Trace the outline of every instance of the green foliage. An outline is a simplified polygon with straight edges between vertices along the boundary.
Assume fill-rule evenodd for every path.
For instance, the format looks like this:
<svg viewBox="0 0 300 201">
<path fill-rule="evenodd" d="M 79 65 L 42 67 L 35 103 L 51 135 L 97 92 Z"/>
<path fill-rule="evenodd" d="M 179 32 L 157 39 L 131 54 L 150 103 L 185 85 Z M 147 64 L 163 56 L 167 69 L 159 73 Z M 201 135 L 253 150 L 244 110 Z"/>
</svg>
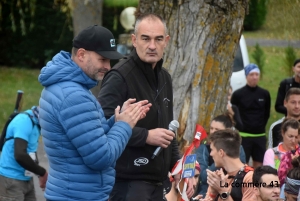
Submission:
<svg viewBox="0 0 300 201">
<path fill-rule="evenodd" d="M 128 33 L 123 27 L 121 24 L 120 19 L 121 12 L 127 7 L 133 7 L 137 6 L 135 2 L 139 2 L 135 0 L 124 0 L 124 4 L 118 4 L 121 6 L 116 6 L 112 7 L 108 0 L 106 1 L 104 1 L 103 8 L 103 21 L 102 26 L 103 26 L 109 29 L 113 34 L 116 40 L 116 43 L 119 43 L 119 39 L 120 34 Z M 114 66 L 118 61 L 119 60 L 111 60 L 111 66 Z M 119 0 L 115 0 L 110 3 L 114 3 Z"/>
<path fill-rule="evenodd" d="M 35 8 L 36 0 L 23 0 L 25 1 L 18 0 L 4 1 L 0 1 L 0 22 L 2 19 L 2 12 L 3 6 L 5 9 L 5 4 L 10 6 L 10 11 L 9 16 L 11 24 L 11 30 L 16 31 L 17 29 L 17 23 L 16 21 L 18 18 L 19 22 L 19 27 L 21 31 L 22 35 L 26 35 L 27 31 L 28 33 L 28 29 L 31 30 L 34 26 L 32 21 L 28 22 L 29 26 L 27 28 L 26 25 L 25 20 L 26 16 L 34 17 L 35 13 Z M 14 12 L 14 8 L 18 11 L 19 12 Z M 17 14 L 20 17 L 16 18 Z M 3 27 L 0 27 L 0 31 L 1 29 Z"/>
<path fill-rule="evenodd" d="M 0 129 L 2 129 L 9 115 L 13 112 L 17 94 L 17 90 L 21 90 L 24 91 L 22 102 L 22 111 L 30 108 L 34 105 L 38 105 L 41 92 L 43 88 L 38 81 L 38 76 L 41 70 L 35 69 L 30 69 L 32 70 L 21 68 L 8 68 L 1 66 L 0 69 L 0 78 L 1 82 L 0 87 L 0 98 L 1 102 L 0 107 Z"/>
<path fill-rule="evenodd" d="M 292 46 L 289 45 L 289 46 L 285 48 L 285 56 L 284 63 L 285 63 L 284 67 L 288 76 L 292 76 L 293 75 L 292 70 L 293 64 L 294 62 L 297 58 L 295 50 Z"/>
<path fill-rule="evenodd" d="M 267 0 L 250 0 L 249 7 L 249 14 L 245 16 L 244 25 L 244 29 L 248 31 L 261 29 L 261 27 L 265 22 L 267 11 Z"/>
<path fill-rule="evenodd" d="M 265 56 L 264 52 L 261 47 L 260 47 L 258 43 L 257 42 L 254 48 L 254 50 L 251 56 L 252 56 L 253 59 L 255 64 L 257 64 L 259 67 L 261 72 L 260 75 L 261 79 L 263 79 L 264 72 L 265 60 Z"/>
<path fill-rule="evenodd" d="M 139 0 L 104 0 L 104 6 L 107 7 L 112 7 L 110 8 L 117 7 L 123 7 L 123 8 L 131 6 L 133 7 L 137 7 L 139 2 Z"/>
<path fill-rule="evenodd" d="M 298 0 L 268 0 L 267 2 L 268 8 L 265 22 L 261 29 L 254 32 L 243 32 L 244 38 L 262 38 L 271 39 L 292 40 L 299 40 L 300 36 L 300 14 L 299 10 L 300 6 L 300 1 Z"/>
<path fill-rule="evenodd" d="M 6 40 L 0 40 L 0 65 L 13 66 L 20 66 L 32 68 L 40 68 L 44 66 L 46 62 L 52 58 L 55 54 L 61 50 L 65 50 L 69 51 L 71 49 L 73 34 L 72 29 L 72 19 L 61 8 L 66 6 L 67 4 L 65 0 L 58 0 L 54 1 L 44 0 L 18 0 L 19 4 L 15 5 L 17 1 L 13 0 L 1 4 L 2 11 L 0 25 L 1 28 L 0 33 L 0 38 L 5 39 Z"/>
</svg>

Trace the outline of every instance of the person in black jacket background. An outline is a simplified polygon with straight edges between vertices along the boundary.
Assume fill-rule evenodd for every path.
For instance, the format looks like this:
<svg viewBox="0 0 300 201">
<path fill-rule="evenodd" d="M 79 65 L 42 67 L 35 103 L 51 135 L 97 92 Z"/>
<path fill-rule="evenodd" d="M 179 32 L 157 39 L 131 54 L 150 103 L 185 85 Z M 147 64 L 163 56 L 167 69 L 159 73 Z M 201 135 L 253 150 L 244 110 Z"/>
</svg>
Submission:
<svg viewBox="0 0 300 201">
<path fill-rule="evenodd" d="M 139 121 L 133 129 L 132 135 L 124 151 L 116 163 L 116 182 L 109 199 L 111 201 L 130 201 L 163 200 L 163 182 L 168 180 L 168 172 L 170 172 L 178 159 L 180 159 L 177 142 L 174 133 L 168 130 L 168 125 L 173 119 L 173 97 L 171 75 L 162 67 L 163 61 L 162 59 L 164 50 L 169 40 L 165 22 L 161 17 L 155 14 L 143 14 L 136 19 L 134 34 L 132 34 L 132 40 L 134 48 L 130 55 L 119 62 L 105 75 L 98 98 L 107 119 L 114 113 L 114 108 L 119 105 L 130 97 L 138 100 L 148 100 L 152 105 L 146 117 Z M 151 159 L 153 153 L 157 147 L 163 147 L 162 152 L 153 159 Z M 193 188 L 191 185 L 188 190 L 188 196 L 193 196 Z M 178 181 L 178 175 L 174 179 Z"/>
<path fill-rule="evenodd" d="M 286 93 L 289 89 L 293 87 L 300 88 L 300 59 L 296 59 L 293 65 L 293 69 L 294 75 L 293 77 L 287 78 L 281 81 L 279 86 L 276 101 L 275 106 L 275 110 L 279 113 L 281 113 L 285 115 L 287 114 L 287 110 L 284 105 L 284 101 Z"/>
<path fill-rule="evenodd" d="M 256 64 L 250 64 L 245 67 L 245 72 L 247 81 L 247 85 L 237 90 L 232 94 L 231 103 L 238 107 L 243 124 L 243 128 L 239 132 L 242 137 L 242 145 L 244 149 L 246 156 L 246 161 L 248 162 L 251 155 L 253 160 L 253 167 L 255 168 L 262 165 L 263 160 L 266 149 L 266 140 L 265 127 L 268 121 L 270 114 L 270 110 L 271 102 L 270 93 L 266 90 L 258 86 L 260 71 Z"/>
<path fill-rule="evenodd" d="M 285 96 L 284 103 L 284 107 L 286 108 L 287 112 L 286 117 L 284 117 L 278 120 L 271 125 L 269 130 L 269 134 L 268 141 L 269 139 L 269 144 L 268 148 L 270 148 L 277 147 L 279 143 L 283 141 L 282 137 L 281 130 L 282 123 L 285 118 L 292 118 L 298 120 L 300 123 L 300 88 L 290 88 L 287 92 Z"/>
</svg>

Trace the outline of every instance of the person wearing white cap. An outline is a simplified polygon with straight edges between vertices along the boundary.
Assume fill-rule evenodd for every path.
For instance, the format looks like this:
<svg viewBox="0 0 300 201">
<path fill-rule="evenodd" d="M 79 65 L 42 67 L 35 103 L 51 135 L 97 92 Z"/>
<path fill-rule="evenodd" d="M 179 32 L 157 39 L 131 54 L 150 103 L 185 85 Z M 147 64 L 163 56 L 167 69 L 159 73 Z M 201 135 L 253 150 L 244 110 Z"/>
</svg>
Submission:
<svg viewBox="0 0 300 201">
<path fill-rule="evenodd" d="M 263 160 L 266 149 L 266 140 L 265 127 L 268 121 L 270 114 L 271 99 L 269 91 L 258 86 L 260 76 L 260 72 L 259 67 L 255 64 L 251 63 L 245 67 L 245 73 L 247 81 L 247 84 L 243 87 L 235 91 L 232 95 L 231 99 L 231 103 L 238 107 L 243 124 L 243 129 L 239 131 L 242 138 L 242 145 L 244 149 L 246 156 L 246 160 L 248 163 L 251 155 L 253 162 L 253 167 L 255 168 L 262 165 Z"/>
</svg>

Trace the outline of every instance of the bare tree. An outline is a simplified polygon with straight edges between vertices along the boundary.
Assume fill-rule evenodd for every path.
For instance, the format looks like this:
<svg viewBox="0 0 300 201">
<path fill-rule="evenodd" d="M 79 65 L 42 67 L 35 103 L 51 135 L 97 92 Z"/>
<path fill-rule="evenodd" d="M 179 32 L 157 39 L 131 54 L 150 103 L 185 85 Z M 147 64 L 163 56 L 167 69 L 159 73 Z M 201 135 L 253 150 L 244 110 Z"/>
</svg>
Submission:
<svg viewBox="0 0 300 201">
<path fill-rule="evenodd" d="M 80 31 L 89 26 L 97 24 L 102 26 L 102 16 L 103 0 L 69 0 L 69 4 L 72 11 L 73 22 L 74 36 L 76 36 Z"/>
<path fill-rule="evenodd" d="M 102 14 L 103 6 L 103 1 L 105 0 L 68 0 L 69 6 L 71 8 L 72 14 L 74 34 L 75 37 L 80 31 L 89 26 L 97 24 L 98 25 L 102 25 L 102 18 L 103 18 Z M 91 89 L 92 93 L 97 97 L 98 94 L 100 90 L 100 85 L 102 84 L 98 83 L 100 84 L 96 86 Z"/>
<path fill-rule="evenodd" d="M 164 65 L 172 76 L 174 96 L 174 118 L 180 122 L 180 128 L 178 132 L 178 140 L 181 141 L 183 136 L 185 140 L 190 141 L 193 136 L 196 122 L 202 125 L 206 128 L 209 128 L 210 121 L 216 115 L 225 110 L 226 100 L 232 68 L 234 55 L 237 45 L 239 41 L 243 25 L 243 21 L 248 7 L 248 0 L 144 0 L 140 0 L 139 8 L 137 9 L 137 13 L 153 12 L 163 16 L 167 24 L 168 32 L 171 37 L 164 56 Z"/>
</svg>

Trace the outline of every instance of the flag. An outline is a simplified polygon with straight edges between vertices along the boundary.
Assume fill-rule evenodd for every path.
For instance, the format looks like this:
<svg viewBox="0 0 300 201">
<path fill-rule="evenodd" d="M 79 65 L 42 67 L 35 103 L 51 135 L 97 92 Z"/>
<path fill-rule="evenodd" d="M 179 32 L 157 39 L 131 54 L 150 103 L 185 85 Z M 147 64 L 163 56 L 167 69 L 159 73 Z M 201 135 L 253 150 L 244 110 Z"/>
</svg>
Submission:
<svg viewBox="0 0 300 201">
<path fill-rule="evenodd" d="M 206 132 L 202 126 L 198 124 L 196 124 L 195 132 L 193 141 L 185 152 L 181 159 L 177 161 L 172 170 L 171 173 L 172 176 L 179 174 L 181 175 L 180 180 L 177 185 L 178 192 L 182 195 L 181 201 L 189 201 L 189 200 L 186 193 L 188 181 L 189 178 L 184 178 L 184 185 L 181 193 L 179 185 L 182 179 L 183 167 L 184 163 L 186 159 L 186 156 L 191 154 L 194 148 L 198 148 L 201 142 L 201 141 L 207 137 L 207 133 Z M 173 178 L 171 177 L 170 176 L 170 180 L 173 181 Z"/>
</svg>

